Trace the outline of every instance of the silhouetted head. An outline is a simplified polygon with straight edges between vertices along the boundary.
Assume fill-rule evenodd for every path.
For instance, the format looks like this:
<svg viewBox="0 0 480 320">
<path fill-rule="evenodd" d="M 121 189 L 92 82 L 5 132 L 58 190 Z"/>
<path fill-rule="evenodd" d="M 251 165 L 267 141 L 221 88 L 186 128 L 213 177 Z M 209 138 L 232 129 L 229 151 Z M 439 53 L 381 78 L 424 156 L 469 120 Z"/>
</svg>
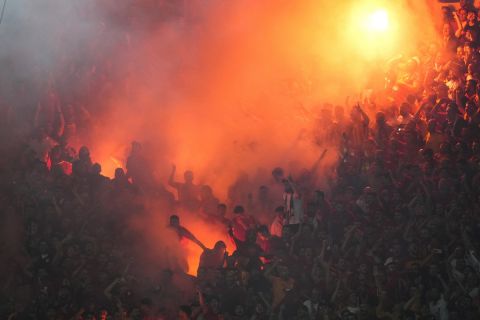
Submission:
<svg viewBox="0 0 480 320">
<path fill-rule="evenodd" d="M 245 211 L 243 207 L 244 206 L 238 205 L 236 207 L 235 205 L 234 211 L 233 209 L 234 214 L 244 214 Z"/>
<path fill-rule="evenodd" d="M 102 169 L 100 164 L 98 163 L 94 163 L 92 166 L 91 171 L 93 175 L 100 175 Z"/>
<path fill-rule="evenodd" d="M 406 103 L 402 103 L 400 107 L 400 115 L 404 117 L 408 116 L 410 112 L 411 108 L 410 104 L 409 104 L 405 102 Z"/>
<path fill-rule="evenodd" d="M 131 153 L 133 154 L 141 152 L 142 148 L 142 146 L 139 142 L 135 141 L 133 141 L 131 145 Z"/>
<path fill-rule="evenodd" d="M 206 199 L 213 196 L 213 192 L 211 187 L 207 185 L 203 185 L 201 188 L 200 193 L 200 195 L 202 199 Z"/>
<path fill-rule="evenodd" d="M 284 172 L 282 168 L 278 167 L 272 171 L 272 175 L 275 181 L 279 182 L 283 180 L 284 174 Z"/>
<path fill-rule="evenodd" d="M 190 170 L 186 170 L 184 174 L 184 178 L 185 182 L 190 183 L 192 183 L 194 178 L 193 172 Z"/>
<path fill-rule="evenodd" d="M 386 120 L 385 115 L 382 111 L 376 113 L 376 121 L 377 125 L 381 125 L 385 124 Z"/>
<path fill-rule="evenodd" d="M 123 169 L 124 168 L 117 168 L 115 169 L 115 173 L 114 175 L 116 180 L 123 179 L 125 178 L 125 173 Z"/>
<path fill-rule="evenodd" d="M 169 220 L 170 226 L 174 227 L 178 227 L 180 224 L 180 220 L 179 216 L 175 215 L 171 215 Z"/>
<path fill-rule="evenodd" d="M 79 150 L 79 159 L 84 160 L 88 159 L 90 158 L 90 154 L 89 150 L 86 146 L 82 146 Z"/>
<path fill-rule="evenodd" d="M 226 250 L 226 244 L 222 241 L 218 241 L 215 243 L 214 250 L 214 251 L 220 255 L 224 255 L 224 254 Z"/>
</svg>

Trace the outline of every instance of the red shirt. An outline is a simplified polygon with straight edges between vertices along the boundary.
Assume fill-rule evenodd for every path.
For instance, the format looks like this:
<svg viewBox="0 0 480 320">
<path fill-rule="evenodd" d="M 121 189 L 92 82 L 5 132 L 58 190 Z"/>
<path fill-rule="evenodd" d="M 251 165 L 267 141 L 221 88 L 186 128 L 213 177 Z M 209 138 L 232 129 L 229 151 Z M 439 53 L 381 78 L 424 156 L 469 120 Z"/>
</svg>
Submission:
<svg viewBox="0 0 480 320">
<path fill-rule="evenodd" d="M 255 222 L 254 218 L 249 215 L 241 214 L 239 214 L 234 217 L 232 221 L 233 223 L 233 228 L 234 236 L 238 239 L 242 241 L 245 241 L 246 237 L 246 230 L 255 226 Z"/>
</svg>

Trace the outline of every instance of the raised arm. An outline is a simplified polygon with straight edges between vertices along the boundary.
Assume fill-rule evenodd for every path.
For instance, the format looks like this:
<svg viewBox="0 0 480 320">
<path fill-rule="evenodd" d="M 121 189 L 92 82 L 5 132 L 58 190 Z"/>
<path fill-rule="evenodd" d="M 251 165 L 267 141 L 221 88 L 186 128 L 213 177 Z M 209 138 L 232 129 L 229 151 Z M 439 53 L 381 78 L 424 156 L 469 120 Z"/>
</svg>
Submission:
<svg viewBox="0 0 480 320">
<path fill-rule="evenodd" d="M 361 114 L 365 125 L 368 126 L 370 121 L 370 120 L 367 114 L 364 112 L 359 103 L 358 103 L 356 107 L 357 109 L 360 113 Z"/>
<path fill-rule="evenodd" d="M 455 32 L 455 37 L 460 38 L 462 35 L 463 31 L 463 27 L 461 22 L 456 11 L 454 11 L 453 14 L 453 16 L 457 26 L 457 30 Z"/>
<path fill-rule="evenodd" d="M 324 158 L 328 150 L 329 149 L 324 149 L 324 150 L 321 155 L 315 162 L 310 170 L 310 171 L 313 175 L 317 171 L 318 167 L 319 166 L 321 162 Z"/>
<path fill-rule="evenodd" d="M 333 303 L 334 303 L 337 297 L 338 293 L 340 289 L 341 283 L 341 279 L 338 279 L 337 282 L 335 289 L 330 299 L 330 302 Z"/>
<path fill-rule="evenodd" d="M 189 231 L 186 229 L 182 227 L 182 236 L 190 240 L 196 244 L 204 250 L 206 250 L 207 249 L 205 245 L 199 240 Z"/>
<path fill-rule="evenodd" d="M 114 287 L 118 284 L 125 281 L 123 278 L 120 277 L 115 279 L 104 289 L 104 295 L 110 300 L 112 300 L 112 294 L 111 292 Z"/>
<path fill-rule="evenodd" d="M 355 230 L 356 230 L 356 226 L 354 225 L 348 229 L 344 236 L 344 240 L 341 247 L 341 251 L 344 252 L 349 242 L 353 235 Z"/>
<path fill-rule="evenodd" d="M 244 242 L 236 237 L 234 233 L 231 224 L 228 229 L 228 233 L 231 238 L 234 242 L 237 248 L 241 247 Z"/>
<path fill-rule="evenodd" d="M 169 177 L 168 184 L 173 187 L 176 188 L 178 187 L 178 182 L 175 182 L 174 178 L 175 176 L 176 170 L 176 166 L 177 165 L 173 164 L 171 173 Z"/>
<path fill-rule="evenodd" d="M 207 248 L 203 243 L 196 238 L 195 237 L 192 241 L 200 247 L 203 249 L 201 250 L 206 250 Z"/>
</svg>

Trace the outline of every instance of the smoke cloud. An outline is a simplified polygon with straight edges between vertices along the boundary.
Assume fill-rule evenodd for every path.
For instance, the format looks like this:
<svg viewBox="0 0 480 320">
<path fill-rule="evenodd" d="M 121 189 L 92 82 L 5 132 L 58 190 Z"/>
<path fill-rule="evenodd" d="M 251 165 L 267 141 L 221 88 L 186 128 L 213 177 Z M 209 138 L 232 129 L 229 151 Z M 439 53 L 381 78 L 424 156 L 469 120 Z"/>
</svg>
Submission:
<svg viewBox="0 0 480 320">
<path fill-rule="evenodd" d="M 227 188 L 241 172 L 249 172 L 251 184 L 257 187 L 268 178 L 272 167 L 281 166 L 294 173 L 311 166 L 325 148 L 329 148 L 325 168 L 336 160 L 336 150 L 331 146 L 316 145 L 313 129 L 326 102 L 343 105 L 347 96 L 355 97 L 368 82 L 369 75 L 382 68 L 380 63 L 396 52 L 411 53 L 423 41 L 433 39 L 436 30 L 424 28 L 425 33 L 411 32 L 431 25 L 431 9 L 429 2 L 409 1 L 361 1 L 336 1 L 244 0 L 174 1 L 17 0 L 8 2 L 4 21 L 0 27 L 0 60 L 2 65 L 1 90 L 5 106 L 21 106 L 12 112 L 12 123 L 23 133 L 32 124 L 37 104 L 50 86 L 61 90 L 60 100 L 62 107 L 72 105 L 85 111 L 84 118 L 88 118 L 85 130 L 81 130 L 72 144 L 89 146 L 94 160 L 102 164 L 104 174 L 111 176 L 115 168 L 125 163 L 131 140 L 141 141 L 149 155 L 156 179 L 164 183 L 174 162 L 181 171 L 189 169 L 196 173 L 195 182 L 212 186 L 216 195 L 225 201 Z M 386 43 L 364 38 L 356 23 L 364 8 L 384 7 L 391 13 L 393 42 Z M 149 215 L 131 224 L 158 244 L 159 226 L 166 224 L 167 211 L 154 218 Z M 187 223 L 196 227 L 197 221 Z"/>
<path fill-rule="evenodd" d="M 104 171 L 111 175 L 115 166 L 124 159 L 130 142 L 135 139 L 144 142 L 154 152 L 159 173 L 168 172 L 171 161 L 177 162 L 180 168 L 189 168 L 199 173 L 202 180 L 231 180 L 230 174 L 257 166 L 284 165 L 293 159 L 301 158 L 310 163 L 320 151 L 312 151 L 308 135 L 299 135 L 302 130 L 310 130 L 321 105 L 326 102 L 343 105 L 346 97 L 360 91 L 378 60 L 399 49 L 405 52 L 411 51 L 422 39 L 413 38 L 408 26 L 412 23 L 430 25 L 427 3 L 404 1 L 396 5 L 380 1 L 344 1 L 340 3 L 329 1 L 167 1 L 40 1 L 19 0 L 9 2 L 0 33 L 1 40 L 0 57 L 11 77 L 2 77 L 9 87 L 16 81 L 28 82 L 32 98 L 30 108 L 36 107 L 35 100 L 52 79 L 62 79 L 66 82 L 51 84 L 57 87 L 66 87 L 62 103 L 67 104 L 78 98 L 92 115 L 95 129 L 78 141 L 93 147 L 92 153 L 104 166 Z M 357 8 L 391 8 L 391 17 L 400 31 L 395 36 L 396 43 L 387 48 L 380 46 L 374 57 L 366 55 L 371 48 L 358 48 L 358 35 L 351 31 L 356 27 L 355 17 L 362 13 Z M 68 63 L 72 62 L 95 67 L 84 75 L 58 76 L 69 71 Z M 87 87 L 87 77 L 96 78 L 96 88 Z M 429 37 L 432 30 L 425 29 Z M 101 79 L 107 73 L 111 76 Z"/>
</svg>

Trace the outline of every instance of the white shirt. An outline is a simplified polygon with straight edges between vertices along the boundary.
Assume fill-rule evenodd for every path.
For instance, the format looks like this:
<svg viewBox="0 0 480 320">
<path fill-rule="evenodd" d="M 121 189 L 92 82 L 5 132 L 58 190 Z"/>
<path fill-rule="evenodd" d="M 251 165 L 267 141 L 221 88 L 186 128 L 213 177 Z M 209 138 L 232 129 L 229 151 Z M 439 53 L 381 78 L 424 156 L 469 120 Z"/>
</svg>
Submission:
<svg viewBox="0 0 480 320">
<path fill-rule="evenodd" d="M 293 214 L 293 219 L 291 219 L 290 224 L 298 224 L 302 222 L 303 220 L 303 213 L 304 215 L 303 208 L 303 202 L 301 198 L 298 198 L 294 197 L 293 202 L 293 210 L 294 216 Z"/>
<path fill-rule="evenodd" d="M 283 197 L 284 197 L 285 210 L 287 214 L 287 224 L 298 224 L 302 222 L 303 220 L 303 201 L 297 194 L 293 193 L 289 193 L 285 192 Z"/>
</svg>

